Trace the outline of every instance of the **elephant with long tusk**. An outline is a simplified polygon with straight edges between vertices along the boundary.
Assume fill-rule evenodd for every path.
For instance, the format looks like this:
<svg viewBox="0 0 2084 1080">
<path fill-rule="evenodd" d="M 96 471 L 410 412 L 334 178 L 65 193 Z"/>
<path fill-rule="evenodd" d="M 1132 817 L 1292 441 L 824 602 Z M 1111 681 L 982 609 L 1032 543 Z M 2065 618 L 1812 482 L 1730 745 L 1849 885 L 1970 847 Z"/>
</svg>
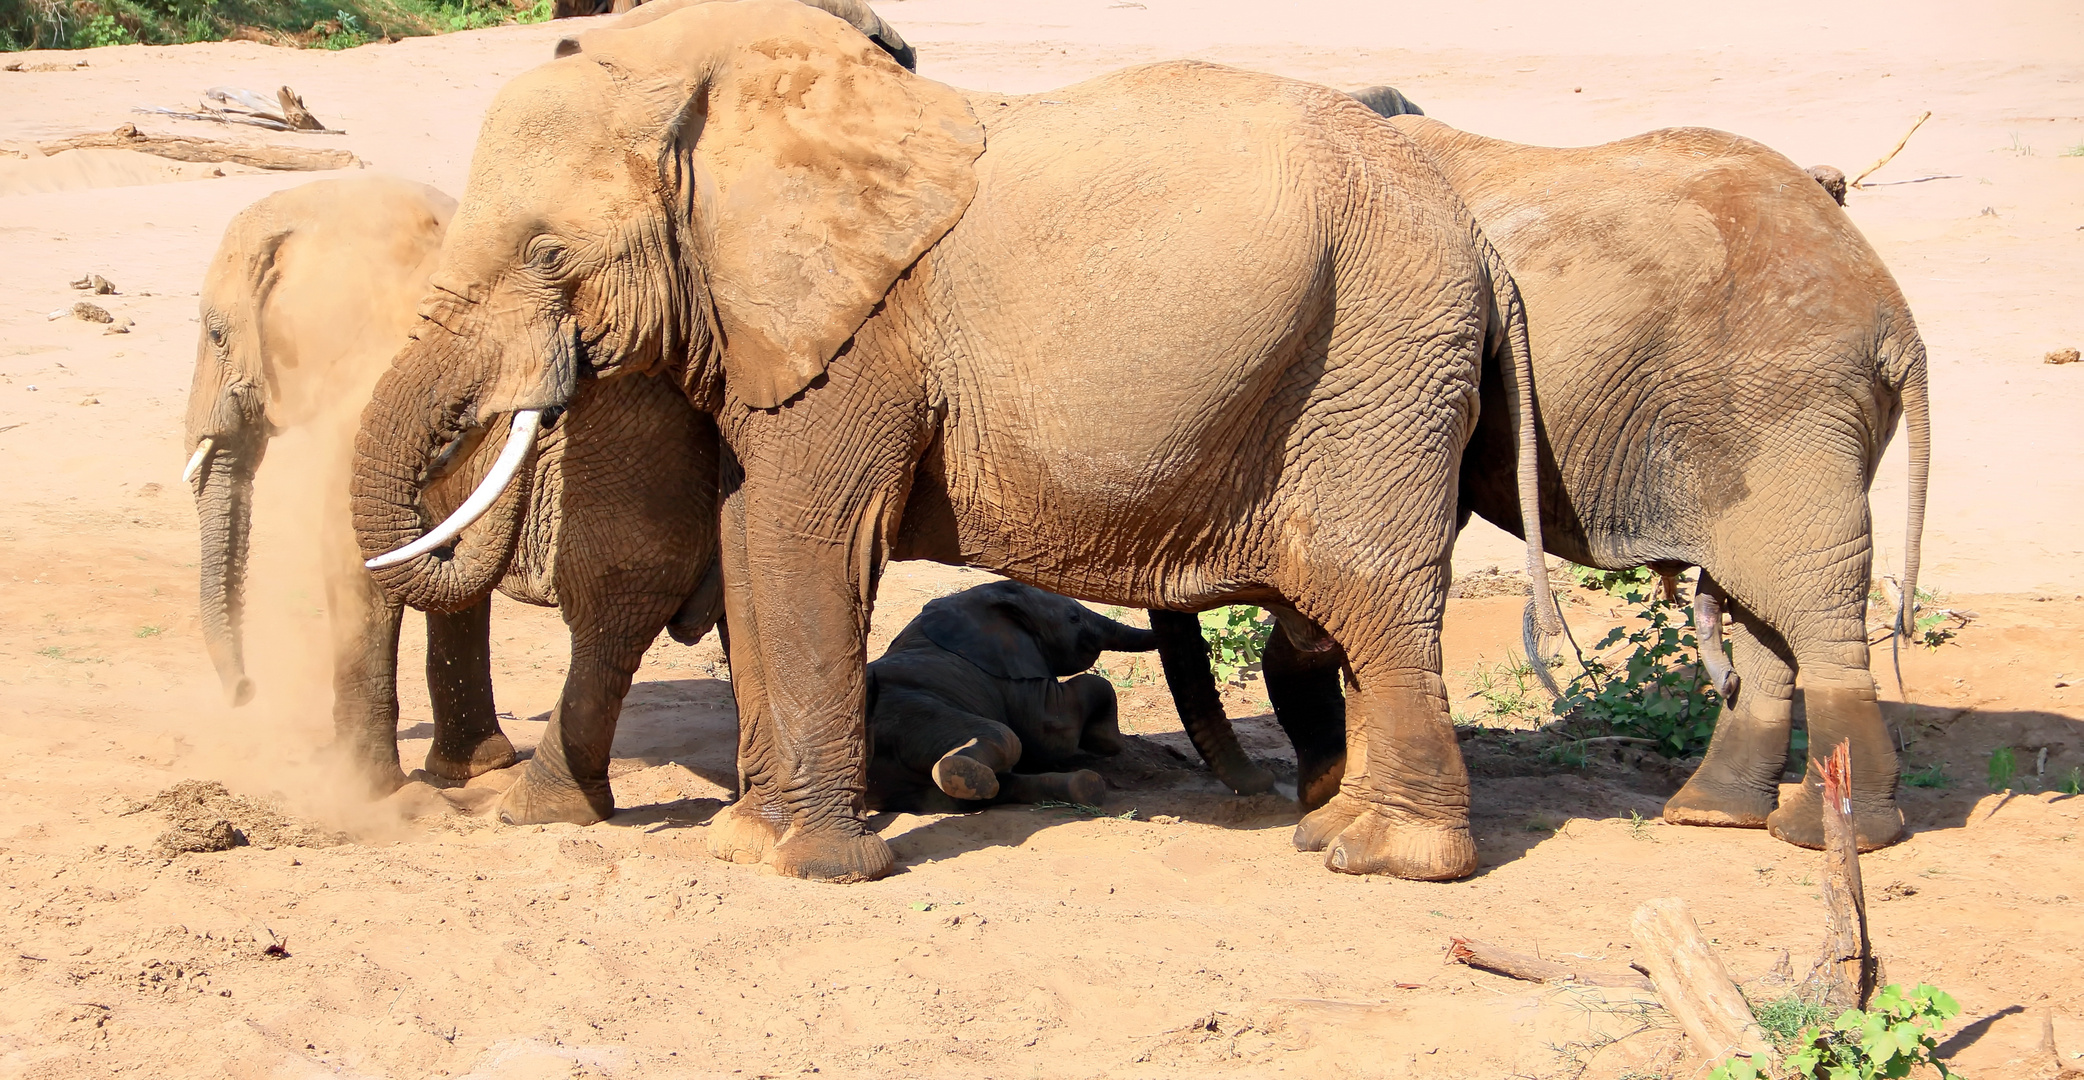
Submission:
<svg viewBox="0 0 2084 1080">
<path fill-rule="evenodd" d="M 613 811 L 606 756 L 629 676 L 661 627 L 692 643 L 716 621 L 722 601 L 715 569 L 718 448 L 714 425 L 669 384 L 643 377 L 584 388 L 546 433 L 541 412 L 516 413 L 506 443 L 459 438 L 429 463 L 425 516 L 446 521 L 420 547 L 444 567 L 443 591 L 428 614 L 427 674 L 435 731 L 424 769 L 451 783 L 512 763 L 516 755 L 494 708 L 489 655 L 490 595 L 495 586 L 517 600 L 560 607 L 573 636 L 570 668 L 549 729 L 524 773 L 506 792 L 500 812 L 509 821 L 595 821 Z M 454 204 L 434 188 L 374 175 L 312 183 L 267 197 L 234 217 L 204 283 L 198 361 L 186 424 L 193 452 L 183 474 L 195 490 L 202 527 L 202 616 L 207 643 L 233 704 L 244 704 L 255 690 L 243 658 L 241 619 L 254 478 L 271 435 L 291 427 L 308 431 L 318 448 L 316 528 L 333 642 L 335 749 L 372 794 L 386 794 L 405 781 L 397 750 L 396 663 L 402 608 L 382 595 L 355 550 L 349 523 L 346 452 L 372 387 L 413 326 L 416 306 L 435 264 Z M 640 485 L 595 485 L 593 474 L 634 461 Z"/>
</svg>

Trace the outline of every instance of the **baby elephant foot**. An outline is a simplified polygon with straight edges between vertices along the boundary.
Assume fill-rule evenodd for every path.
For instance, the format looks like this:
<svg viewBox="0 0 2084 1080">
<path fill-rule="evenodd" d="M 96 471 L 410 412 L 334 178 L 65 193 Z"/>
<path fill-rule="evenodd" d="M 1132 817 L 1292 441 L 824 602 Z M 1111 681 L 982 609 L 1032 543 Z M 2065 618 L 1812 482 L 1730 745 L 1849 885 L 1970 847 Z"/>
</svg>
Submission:
<svg viewBox="0 0 2084 1080">
<path fill-rule="evenodd" d="M 614 813 L 612 792 L 605 780 L 597 788 L 580 785 L 569 780 L 547 776 L 534 766 L 535 758 L 502 796 L 497 815 L 501 822 L 511 825 L 566 823 L 589 825 L 606 819 Z"/>
<path fill-rule="evenodd" d="M 1326 856 L 1327 868 L 1350 874 L 1382 874 L 1406 880 L 1443 881 L 1466 877 L 1477 869 L 1477 853 L 1466 825 L 1443 826 L 1393 821 L 1389 816 L 1371 807 L 1358 816 L 1333 842 Z"/>
<path fill-rule="evenodd" d="M 1662 817 L 1668 822 L 1681 825 L 1744 828 L 1764 828 L 1776 802 L 1776 785 L 1747 783 L 1735 778 L 1709 775 L 1708 767 L 1704 766 L 1665 804 Z"/>
<path fill-rule="evenodd" d="M 429 749 L 423 766 L 427 773 L 451 783 L 461 783 L 482 774 L 511 766 L 517 759 L 515 748 L 503 732 L 496 730 L 473 745 L 460 747 L 443 747 L 439 738 Z"/>
<path fill-rule="evenodd" d="M 713 857 L 726 861 L 744 864 L 760 863 L 765 860 L 781 836 L 782 824 L 765 814 L 763 805 L 752 799 L 742 797 L 713 816 L 707 827 L 709 851 Z"/>
<path fill-rule="evenodd" d="M 956 799 L 972 801 L 990 800 L 999 795 L 1001 785 L 998 776 L 990 766 L 957 750 L 946 754 L 935 763 L 931 774 L 936 786 L 943 792 Z"/>
<path fill-rule="evenodd" d="M 858 823 L 849 822 L 845 830 L 830 828 L 814 830 L 793 826 L 772 849 L 766 862 L 777 874 L 808 880 L 845 884 L 876 880 L 888 875 L 896 868 L 894 857 L 881 837 L 861 829 Z"/>
<path fill-rule="evenodd" d="M 1298 825 L 1293 836 L 1293 842 L 1298 851 L 1324 851 L 1367 807 L 1362 801 L 1352 796 L 1341 793 L 1334 795 L 1320 807 L 1306 815 Z"/>
<path fill-rule="evenodd" d="M 1825 846 L 1822 822 L 1823 801 L 1820 782 L 1813 769 L 1801 785 L 1782 785 L 1780 806 L 1767 817 L 1766 826 L 1771 836 L 1793 845 L 1819 851 Z M 1893 798 L 1862 797 L 1856 790 L 1853 799 L 1856 846 L 1861 853 L 1895 844 L 1905 835 L 1904 817 Z"/>
</svg>

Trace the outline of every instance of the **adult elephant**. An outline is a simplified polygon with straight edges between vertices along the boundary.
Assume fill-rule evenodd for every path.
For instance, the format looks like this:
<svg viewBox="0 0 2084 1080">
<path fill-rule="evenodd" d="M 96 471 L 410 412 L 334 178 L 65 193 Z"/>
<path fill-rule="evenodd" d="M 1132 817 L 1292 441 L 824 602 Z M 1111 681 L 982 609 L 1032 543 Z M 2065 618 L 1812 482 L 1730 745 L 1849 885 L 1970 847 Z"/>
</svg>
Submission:
<svg viewBox="0 0 2084 1080">
<path fill-rule="evenodd" d="M 972 97 L 910 75 L 841 21 L 786 0 L 694 5 L 637 30 L 592 31 L 579 52 L 516 79 L 489 110 L 464 199 L 414 339 L 383 378 L 356 443 L 355 514 L 364 553 L 377 557 L 420 535 L 419 478 L 439 448 L 506 417 L 562 408 L 580 386 L 649 371 L 674 377 L 717 422 L 744 472 L 724 503 L 723 550 L 733 678 L 741 725 L 741 798 L 710 826 L 712 851 L 811 879 L 861 880 L 890 872 L 889 849 L 862 823 L 865 628 L 877 578 L 889 558 L 927 558 L 994 568 L 1028 584 L 1100 602 L 1187 609 L 1231 600 L 1287 605 L 1346 644 L 1354 673 L 1355 759 L 1340 795 L 1304 822 L 1298 837 L 1339 870 L 1451 879 L 1474 869 L 1465 773 L 1447 716 L 1438 647 L 1458 462 L 1473 424 L 1486 352 L 1521 386 L 1517 299 L 1463 208 L 1415 146 L 1343 94 L 1287 80 L 1187 62 L 1133 69 L 1035 98 Z M 391 595 L 421 603 L 441 566 L 422 556 L 377 570 Z"/>
<path fill-rule="evenodd" d="M 348 506 L 348 461 L 360 407 L 411 328 L 456 203 L 434 188 L 377 176 L 314 182 L 265 197 L 232 219 L 201 292 L 201 332 L 186 425 L 201 534 L 201 608 L 206 644 L 235 705 L 254 691 L 243 658 L 241 626 L 254 477 L 273 433 L 303 428 L 317 447 L 317 522 L 333 647 L 335 748 L 373 794 L 387 794 L 405 781 L 397 750 L 397 654 L 402 608 L 379 591 L 356 550 Z M 525 772 L 504 796 L 501 815 L 513 822 L 594 821 L 612 812 L 606 752 L 632 672 L 661 627 L 692 643 L 715 621 L 722 595 L 714 572 L 718 444 L 713 423 L 670 384 L 649 378 L 586 385 L 534 452 L 531 484 L 516 484 L 462 535 L 432 538 L 441 548 L 427 588 L 427 675 L 435 732 L 423 767 L 454 782 L 513 763 L 516 752 L 496 720 L 489 657 L 489 605 L 494 586 L 523 602 L 559 607 L 572 634 L 571 663 L 550 728 Z M 498 463 L 498 441 L 465 440 L 428 463 L 427 514 L 439 521 Z"/>
<path fill-rule="evenodd" d="M 1910 494 L 1902 597 L 1914 597 L 1930 456 L 1925 347 L 1890 273 L 1819 180 L 1759 143 L 1710 129 L 1668 129 L 1590 148 L 1554 149 L 1499 142 L 1408 115 L 1390 122 L 1427 150 L 1495 243 L 1525 298 L 1538 398 L 1544 541 L 1553 554 L 1608 570 L 1647 565 L 1665 574 L 1701 566 L 1696 608 L 1709 680 L 1724 692 L 1725 704 L 1703 765 L 1664 809 L 1673 823 L 1768 828 L 1775 837 L 1806 847 L 1822 846 L 1818 760 L 1851 743 L 1857 837 L 1863 851 L 1898 840 L 1897 756 L 1877 703 L 1864 628 L 1873 544 L 1866 493 L 1900 416 L 1910 441 Z M 1335 654 L 1301 654 L 1278 632 L 1268 650 L 1267 691 L 1297 745 L 1305 806 L 1336 772 L 1342 720 Z M 1503 411 L 1505 385 L 1487 380 L 1482 417 L 1461 465 L 1461 509 L 1518 533 L 1522 518 L 1514 484 L 1518 433 Z M 1778 804 L 1778 783 L 1788 755 L 1794 678 L 1803 682 L 1812 757 L 1798 797 Z M 1154 621 L 1169 657 L 1199 651 L 1199 635 Z M 1229 728 L 1218 707 L 1212 719 L 1202 709 L 1198 744 L 1220 745 Z M 1226 757 L 1208 758 L 1233 786 L 1257 780 Z M 1723 661 L 1719 638 L 1724 607 L 1731 613 L 1734 671 Z"/>
</svg>

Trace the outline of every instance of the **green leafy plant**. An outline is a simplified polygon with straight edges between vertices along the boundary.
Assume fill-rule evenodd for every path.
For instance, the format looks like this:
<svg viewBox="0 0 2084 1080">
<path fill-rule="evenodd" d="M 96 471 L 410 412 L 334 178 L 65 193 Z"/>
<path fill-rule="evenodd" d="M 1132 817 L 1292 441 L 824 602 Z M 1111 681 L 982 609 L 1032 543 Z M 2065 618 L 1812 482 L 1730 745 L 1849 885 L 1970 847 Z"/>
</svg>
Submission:
<svg viewBox="0 0 2084 1080">
<path fill-rule="evenodd" d="M 1988 760 L 1988 787 L 1993 792 L 2001 792 L 2010 790 L 2016 773 L 2016 759 L 2012 749 L 2006 746 L 1992 751 Z"/>
<path fill-rule="evenodd" d="M 1893 984 L 1876 993 L 1867 1010 L 1847 1010 L 1830 1024 L 1805 1027 L 1798 1038 L 1803 1045 L 1783 1060 L 1782 1069 L 1797 1077 L 1821 1077 L 1827 1080 L 1869 1080 L 1907 1076 L 1918 1064 L 1932 1067 L 1942 1078 L 1954 1075 L 1932 1055 L 1938 1046 L 1938 1032 L 1944 1022 L 1959 1014 L 1960 1007 L 1951 996 L 1925 983 L 1909 991 Z"/>
<path fill-rule="evenodd" d="M 2084 767 L 2072 767 L 2067 776 L 2057 784 L 2056 789 L 2059 793 L 2066 795 L 2075 795 L 2084 794 Z"/>
<path fill-rule="evenodd" d="M 317 48 L 336 51 L 358 47 L 375 39 L 363 28 L 360 20 L 354 13 L 337 8 L 332 20 L 317 22 L 312 25 L 311 32 L 320 35 L 313 44 Z"/>
<path fill-rule="evenodd" d="M 134 43 L 136 39 L 128 28 L 124 26 L 111 14 L 105 12 L 91 16 L 85 20 L 75 37 L 78 46 L 89 48 L 129 44 Z"/>
<path fill-rule="evenodd" d="M 1649 571 L 1642 570 L 1641 579 L 1625 583 L 1622 598 L 1633 607 L 1629 621 L 1607 633 L 1552 707 L 1556 714 L 1593 723 L 1609 731 L 1653 740 L 1656 750 L 1670 757 L 1685 757 L 1704 749 L 1713 731 L 1721 697 L 1705 683 L 1692 659 L 1700 646 L 1693 629 L 1691 604 L 1660 598 L 1652 591 Z"/>
<path fill-rule="evenodd" d="M 1904 783 L 1910 786 L 1924 788 L 1942 789 L 1952 786 L 1952 781 L 1943 771 L 1940 763 L 1934 763 L 1920 769 L 1904 773 L 1902 778 Z"/>
<path fill-rule="evenodd" d="M 1646 566 L 1617 571 L 1610 571 L 1575 565 L 1568 569 L 1571 576 L 1581 587 L 1599 591 L 1616 598 L 1626 598 L 1629 593 L 1647 588 L 1656 577 Z"/>
<path fill-rule="evenodd" d="M 1262 658 L 1273 620 L 1255 607 L 1236 605 L 1206 611 L 1199 614 L 1203 636 L 1208 645 L 1211 663 L 1220 684 L 1240 683 L 1243 672 Z"/>
</svg>

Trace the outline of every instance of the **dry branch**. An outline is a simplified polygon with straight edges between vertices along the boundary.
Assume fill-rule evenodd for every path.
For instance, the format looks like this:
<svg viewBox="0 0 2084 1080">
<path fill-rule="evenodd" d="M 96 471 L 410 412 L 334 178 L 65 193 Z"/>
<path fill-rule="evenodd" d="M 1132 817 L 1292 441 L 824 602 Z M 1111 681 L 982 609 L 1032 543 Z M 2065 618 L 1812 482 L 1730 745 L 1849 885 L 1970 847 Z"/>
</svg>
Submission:
<svg viewBox="0 0 2084 1080">
<path fill-rule="evenodd" d="M 1713 1063 L 1737 1054 L 1770 1061 L 1770 1048 L 1749 1007 L 1721 962 L 1706 942 L 1683 900 L 1671 898 L 1648 901 L 1635 913 L 1631 930 L 1641 954 L 1637 963 L 1650 973 L 1664 1007 L 1679 1021 L 1697 1052 Z"/>
<path fill-rule="evenodd" d="M 1928 110 L 1921 115 L 1899 141 L 1894 148 L 1857 176 L 1850 182 L 1849 186 L 1856 189 L 1862 186 L 1861 182 L 1869 175 L 1885 165 L 1901 151 L 1918 128 L 1931 117 L 1932 113 Z"/>
<path fill-rule="evenodd" d="M 134 125 L 125 124 L 106 134 L 87 134 L 39 144 L 39 149 L 47 156 L 73 149 L 129 149 L 175 160 L 209 163 L 230 163 L 265 169 L 287 171 L 310 171 L 349 168 L 358 164 L 358 159 L 350 151 L 270 145 L 248 145 L 139 132 Z"/>
<path fill-rule="evenodd" d="M 1825 872 L 1821 894 L 1826 907 L 1826 935 L 1822 951 L 1805 982 L 1809 996 L 1818 995 L 1833 1010 L 1863 1008 L 1875 988 L 1876 962 L 1871 953 L 1864 906 L 1864 892 L 1858 860 L 1855 824 L 1850 801 L 1851 785 L 1849 743 L 1840 743 L 1829 758 L 1818 764 L 1823 775 L 1822 823 L 1825 841 Z"/>
<path fill-rule="evenodd" d="M 1555 984 L 1571 984 L 1652 990 L 1650 981 L 1635 973 L 1614 973 L 1579 971 L 1567 965 L 1529 954 L 1503 949 L 1478 940 L 1453 936 L 1445 960 L 1449 962 L 1459 962 L 1475 968 L 1527 981 Z"/>
</svg>

